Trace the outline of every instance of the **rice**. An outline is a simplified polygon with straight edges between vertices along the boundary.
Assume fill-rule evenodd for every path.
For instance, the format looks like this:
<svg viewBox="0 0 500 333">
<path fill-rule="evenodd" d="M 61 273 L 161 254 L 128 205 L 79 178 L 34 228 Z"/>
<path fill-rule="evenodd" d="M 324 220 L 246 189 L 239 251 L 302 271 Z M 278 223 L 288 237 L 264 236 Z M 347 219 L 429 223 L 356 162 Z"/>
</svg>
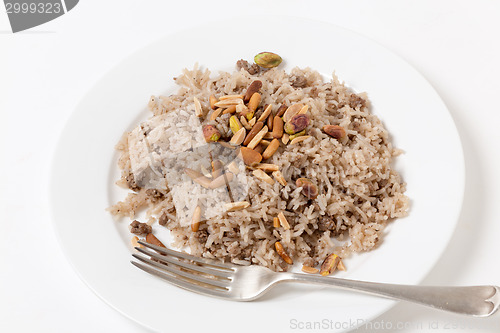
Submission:
<svg viewBox="0 0 500 333">
<path fill-rule="evenodd" d="M 152 96 L 148 104 L 153 116 L 131 132 L 125 133 L 116 147 L 120 154 L 118 165 L 123 175 L 117 183 L 132 190 L 125 199 L 108 208 L 113 215 L 134 219 L 141 209 L 146 209 L 148 222 L 156 228 L 167 227 L 173 237 L 172 246 L 187 250 L 196 255 L 244 265 L 255 264 L 264 266 L 276 271 L 285 271 L 290 267 L 276 252 L 274 244 L 279 241 L 292 259 L 315 267 L 332 252 L 345 259 L 353 252 L 369 251 L 380 243 L 384 228 L 391 220 L 408 215 L 409 200 L 404 194 L 406 185 L 392 166 L 393 158 L 402 152 L 393 147 L 387 131 L 378 117 L 371 114 L 366 94 L 355 94 L 334 76 L 330 82 L 323 82 L 321 75 L 315 70 L 294 68 L 288 73 L 281 69 L 275 68 L 251 74 L 244 66 L 231 73 L 223 71 L 213 78 L 208 70 L 202 70 L 195 66 L 193 70 L 185 70 L 174 80 L 180 87 L 178 93 L 170 96 Z M 226 164 L 234 159 L 235 150 L 207 145 L 201 132 L 200 120 L 195 114 L 194 97 L 199 100 L 206 114 L 203 121 L 216 127 L 225 138 L 232 134 L 228 124 L 230 114 L 222 115 L 210 122 L 209 96 L 244 94 L 248 86 L 256 79 L 261 81 L 261 105 L 272 104 L 275 112 L 279 105 L 299 103 L 309 106 L 308 112 L 311 122 L 307 133 L 311 138 L 293 145 L 281 145 L 276 153 L 264 163 L 276 164 L 287 182 L 286 187 L 278 182 L 271 184 L 252 176 L 252 171 L 239 163 L 239 171 L 231 182 L 231 194 L 223 187 L 211 190 L 191 181 L 183 171 L 187 167 L 196 170 L 211 169 L 209 156 L 215 156 Z M 308 199 L 295 184 L 295 180 L 302 177 L 314 180 L 320 193 L 314 200 Z M 339 125 L 345 129 L 347 136 L 344 140 L 334 140 L 320 129 L 327 125 Z M 203 208 L 203 222 L 194 233 L 188 222 L 197 204 Z M 222 207 L 227 201 L 248 201 L 251 205 L 245 209 L 227 212 Z M 291 229 L 273 227 L 273 220 L 280 212 L 284 213 Z"/>
</svg>

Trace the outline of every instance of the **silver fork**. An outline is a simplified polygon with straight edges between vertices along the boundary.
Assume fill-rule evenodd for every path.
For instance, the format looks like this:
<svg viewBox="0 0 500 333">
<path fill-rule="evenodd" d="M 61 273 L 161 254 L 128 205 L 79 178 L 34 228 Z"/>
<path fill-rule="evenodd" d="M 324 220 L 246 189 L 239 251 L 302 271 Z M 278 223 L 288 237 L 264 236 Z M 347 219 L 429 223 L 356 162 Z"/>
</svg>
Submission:
<svg viewBox="0 0 500 333">
<path fill-rule="evenodd" d="M 260 266 L 241 266 L 197 257 L 140 241 L 138 242 L 145 247 L 134 248 L 144 255 L 133 254 L 133 257 L 142 262 L 130 261 L 136 266 L 145 271 L 184 289 L 205 295 L 237 301 L 251 301 L 261 296 L 275 285 L 282 282 L 304 282 L 357 291 L 393 299 L 408 301 L 443 310 L 478 317 L 488 317 L 498 309 L 500 301 L 500 290 L 498 286 L 476 286 L 454 287 L 402 285 L 368 282 L 287 272 L 275 272 Z"/>
</svg>

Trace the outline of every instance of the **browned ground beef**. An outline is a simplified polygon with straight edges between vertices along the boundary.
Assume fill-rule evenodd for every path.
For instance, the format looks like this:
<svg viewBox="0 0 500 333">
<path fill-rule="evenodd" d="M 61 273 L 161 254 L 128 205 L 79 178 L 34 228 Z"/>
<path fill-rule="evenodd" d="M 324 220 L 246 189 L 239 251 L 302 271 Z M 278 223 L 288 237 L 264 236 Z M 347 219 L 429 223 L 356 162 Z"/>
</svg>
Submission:
<svg viewBox="0 0 500 333">
<path fill-rule="evenodd" d="M 149 225 L 145 223 L 142 223 L 136 220 L 134 220 L 130 225 L 131 229 L 130 230 L 131 233 L 142 236 L 146 235 L 152 232 L 152 227 Z"/>
</svg>

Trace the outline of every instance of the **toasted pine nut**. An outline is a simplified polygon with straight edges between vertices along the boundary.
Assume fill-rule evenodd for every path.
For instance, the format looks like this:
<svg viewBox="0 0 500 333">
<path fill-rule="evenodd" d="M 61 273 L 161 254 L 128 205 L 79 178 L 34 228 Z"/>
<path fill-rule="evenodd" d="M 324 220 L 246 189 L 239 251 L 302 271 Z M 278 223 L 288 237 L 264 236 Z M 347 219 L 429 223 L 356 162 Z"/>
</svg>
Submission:
<svg viewBox="0 0 500 333">
<path fill-rule="evenodd" d="M 270 177 L 263 171 L 259 169 L 257 169 L 253 171 L 253 175 L 257 178 L 268 183 L 269 184 L 274 184 L 274 180 Z"/>
<path fill-rule="evenodd" d="M 298 113 L 299 114 L 306 114 L 308 110 L 309 106 L 308 105 L 304 105 L 300 110 Z"/>
<path fill-rule="evenodd" d="M 270 145 L 271 142 L 267 140 L 262 139 L 264 140 L 261 140 L 259 144 L 266 148 Z M 268 131 L 265 136 L 270 133 Z"/>
<path fill-rule="evenodd" d="M 273 129 L 274 117 L 271 113 L 267 119 L 266 123 L 269 129 L 269 131 L 272 131 Z"/>
<path fill-rule="evenodd" d="M 248 107 L 251 112 L 255 112 L 257 108 L 261 101 L 261 95 L 257 92 L 253 94 L 248 103 Z"/>
<path fill-rule="evenodd" d="M 272 134 L 274 138 L 279 139 L 283 136 L 283 131 L 284 125 L 283 121 L 281 117 L 275 116 L 273 122 L 273 130 Z"/>
<path fill-rule="evenodd" d="M 306 273 L 313 274 L 315 274 L 319 272 L 320 271 L 316 268 L 304 265 L 303 265 L 301 270 Z"/>
<path fill-rule="evenodd" d="M 278 218 L 276 217 L 274 217 L 273 220 L 273 226 L 274 228 L 278 228 L 280 227 L 280 223 Z"/>
<path fill-rule="evenodd" d="M 191 230 L 194 232 L 198 231 L 200 225 L 201 215 L 201 207 L 197 205 L 194 211 L 191 223 Z"/>
<path fill-rule="evenodd" d="M 246 118 L 242 115 L 241 117 L 240 115 L 240 121 L 243 126 L 248 130 L 250 131 L 252 128 L 252 126 L 250 126 Z"/>
<path fill-rule="evenodd" d="M 283 212 L 280 212 L 278 215 L 278 216 L 280 223 L 285 230 L 289 230 L 290 228 L 290 226 Z"/>
<path fill-rule="evenodd" d="M 292 265 L 293 263 L 293 261 L 288 255 L 285 251 L 282 245 L 278 240 L 275 244 L 275 248 L 277 252 L 287 264 Z"/>
<path fill-rule="evenodd" d="M 286 104 L 282 104 L 278 109 L 276 115 L 276 117 L 282 117 L 285 112 L 286 111 L 288 107 L 287 108 Z"/>
<path fill-rule="evenodd" d="M 273 139 L 269 145 L 262 154 L 263 159 L 267 159 L 269 158 L 276 152 L 280 145 L 280 143 L 278 139 Z"/>
<path fill-rule="evenodd" d="M 256 80 L 252 82 L 247 89 L 247 90 L 243 99 L 245 101 L 243 102 L 248 102 L 250 100 L 254 93 L 258 92 L 261 88 L 262 86 L 262 82 L 258 80 Z"/>
<path fill-rule="evenodd" d="M 255 136 L 250 142 L 247 146 L 247 147 L 252 149 L 256 147 L 262 139 L 264 135 L 268 132 L 268 130 L 267 126 L 264 126 Z"/>
<path fill-rule="evenodd" d="M 216 97 L 212 94 L 211 96 L 210 94 L 209 100 L 210 106 L 212 110 L 215 110 L 217 107 L 215 105 L 218 101 Z"/>
<path fill-rule="evenodd" d="M 227 113 L 234 114 L 236 112 L 237 106 L 233 105 L 231 106 L 230 106 L 223 111 L 222 114 L 229 114 Z"/>
</svg>

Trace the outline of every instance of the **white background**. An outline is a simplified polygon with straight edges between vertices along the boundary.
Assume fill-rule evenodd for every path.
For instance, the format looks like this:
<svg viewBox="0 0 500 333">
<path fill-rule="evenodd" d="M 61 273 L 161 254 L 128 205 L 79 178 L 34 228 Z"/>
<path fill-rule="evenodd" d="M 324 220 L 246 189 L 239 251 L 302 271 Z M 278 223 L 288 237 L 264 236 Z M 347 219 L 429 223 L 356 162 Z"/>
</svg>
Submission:
<svg viewBox="0 0 500 333">
<path fill-rule="evenodd" d="M 368 36 L 402 57 L 424 75 L 442 97 L 456 123 L 463 143 L 467 173 L 465 200 L 458 226 L 446 251 L 423 283 L 453 285 L 500 284 L 500 267 L 498 263 L 500 226 L 500 111 L 497 103 L 500 93 L 500 2 L 491 0 L 471 1 L 268 1 L 175 1 L 87 0 L 81 2 L 69 13 L 53 21 L 25 32 L 11 34 L 6 13 L 0 5 L 0 228 L 0 332 L 143 332 L 147 331 L 109 307 L 88 289 L 73 270 L 59 247 L 52 228 L 48 207 L 48 176 L 52 155 L 60 133 L 75 106 L 89 88 L 111 67 L 128 55 L 163 36 L 206 21 L 219 19 L 221 30 L 238 28 L 223 25 L 226 18 L 247 13 L 285 15 L 315 19 L 332 23 Z M 407 324 L 406 332 L 444 331 L 499 332 L 500 313 L 486 319 L 467 318 L 436 311 L 410 304 L 399 304 L 372 322 L 373 329 Z M 214 49 L 201 52 L 222 52 L 214 38 Z M 433 119 L 420 119 L 415 114 L 415 126 Z M 207 326 L 207 331 L 224 331 L 221 327 Z M 423 133 L 439 140 L 440 133 Z M 439 190 L 437 184 L 429 184 L 429 191 Z M 177 329 L 189 330 L 189 323 Z"/>
</svg>

